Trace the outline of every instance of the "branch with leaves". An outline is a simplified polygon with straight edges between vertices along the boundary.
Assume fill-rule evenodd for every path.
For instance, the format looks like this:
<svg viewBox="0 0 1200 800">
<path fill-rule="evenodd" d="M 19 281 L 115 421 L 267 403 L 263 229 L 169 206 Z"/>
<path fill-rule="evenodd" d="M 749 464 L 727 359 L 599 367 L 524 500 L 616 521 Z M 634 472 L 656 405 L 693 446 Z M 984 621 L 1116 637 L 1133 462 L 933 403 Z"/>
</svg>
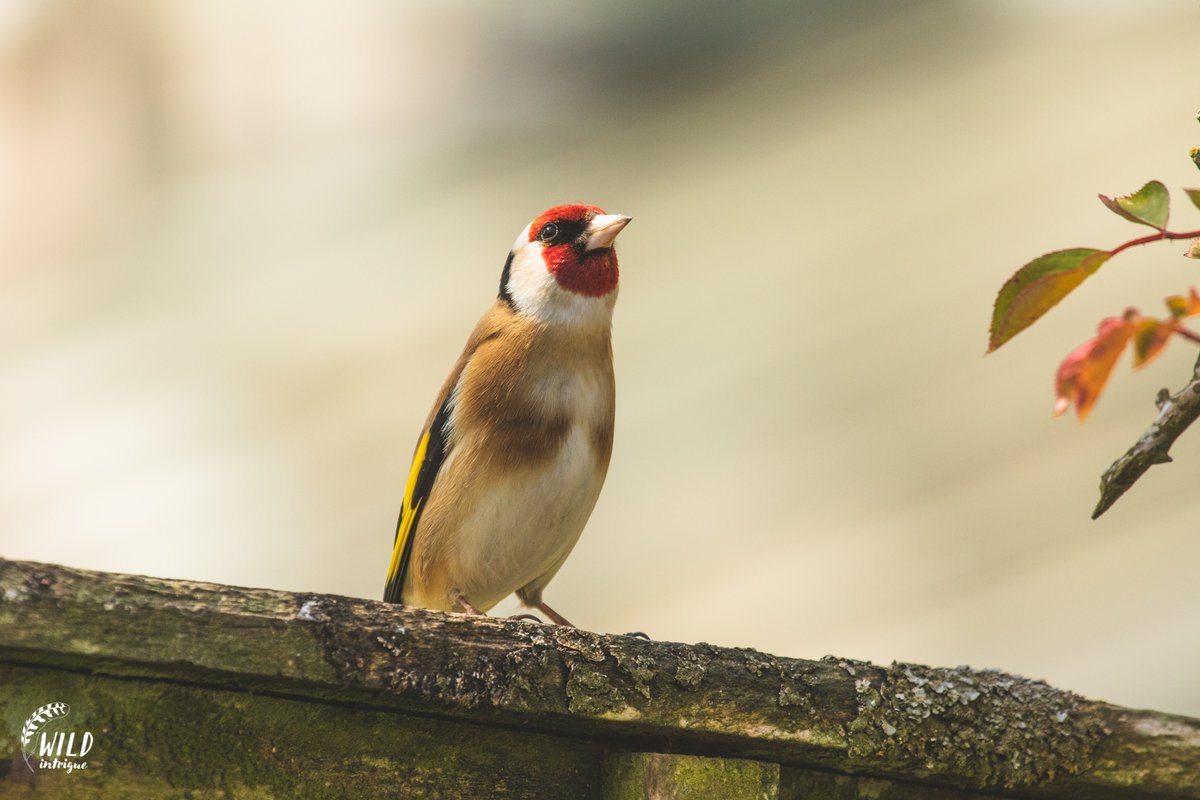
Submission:
<svg viewBox="0 0 1200 800">
<path fill-rule="evenodd" d="M 1077 248 L 1049 252 L 1024 265 L 1002 286 L 996 299 L 990 330 L 989 352 L 994 351 L 1040 318 L 1108 261 L 1128 248 L 1163 241 L 1192 239 L 1187 257 L 1200 258 L 1200 230 L 1168 231 L 1170 200 L 1168 189 L 1159 181 L 1151 181 L 1135 193 L 1114 198 L 1099 195 L 1103 205 L 1128 221 L 1153 228 L 1156 233 L 1131 239 L 1111 249 Z M 1184 320 L 1200 315 L 1200 294 L 1192 287 L 1186 295 L 1166 297 L 1168 314 L 1165 318 L 1146 317 L 1130 306 L 1121 316 L 1101 320 L 1096 336 L 1074 349 L 1059 365 L 1055 382 L 1057 416 L 1074 406 L 1080 422 L 1087 417 L 1104 388 L 1121 353 L 1132 345 L 1134 369 L 1141 368 L 1156 358 L 1171 339 L 1180 338 L 1200 344 L 1200 335 L 1184 326 Z M 1094 519 L 1104 512 L 1154 464 L 1170 462 L 1168 451 L 1172 443 L 1200 414 L 1200 360 L 1195 378 L 1173 397 L 1165 389 L 1160 393 L 1158 418 L 1131 449 L 1107 470 L 1101 480 L 1101 498 L 1093 514 Z M 1184 189 L 1192 204 L 1200 209 L 1200 189 Z"/>
</svg>

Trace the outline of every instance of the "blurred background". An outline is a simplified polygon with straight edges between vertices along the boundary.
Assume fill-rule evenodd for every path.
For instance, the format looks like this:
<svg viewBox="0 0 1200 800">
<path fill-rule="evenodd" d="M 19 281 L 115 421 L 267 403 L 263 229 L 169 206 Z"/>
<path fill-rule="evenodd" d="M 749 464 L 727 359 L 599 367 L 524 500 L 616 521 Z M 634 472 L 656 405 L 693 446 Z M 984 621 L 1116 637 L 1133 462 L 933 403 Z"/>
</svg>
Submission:
<svg viewBox="0 0 1200 800">
<path fill-rule="evenodd" d="M 1200 184 L 1186 151 L 1199 143 L 1195 2 L 1004 2 L 612 2 L 568 9 L 544 3 L 75 0 L 0 0 L 0 555 L 90 568 L 376 598 L 381 595 L 404 480 L 419 427 L 473 324 L 492 301 L 508 246 L 527 221 L 551 204 L 582 201 L 636 217 L 621 239 L 622 289 L 614 330 L 619 394 L 615 453 L 604 494 L 574 554 L 546 594 L 549 602 L 586 629 L 764 649 L 778 654 L 1003 668 L 1115 703 L 1200 715 L 1200 447 L 1196 431 L 1097 523 L 1089 520 L 1100 474 L 1152 421 L 1156 390 L 1184 384 L 1197 353 L 1182 341 L 1137 375 L 1124 359 L 1087 425 L 1051 417 L 1053 372 L 1063 356 L 1130 303 L 1158 315 L 1163 297 L 1200 283 L 1196 265 L 1165 244 L 1121 255 L 1040 323 L 985 359 L 992 298 L 1016 267 L 1051 248 L 1111 245 L 1144 233 L 1105 210 L 1094 195 L 1128 193 L 1155 177 L 1175 190 L 1174 229 L 1200 228 L 1179 187 Z"/>
</svg>

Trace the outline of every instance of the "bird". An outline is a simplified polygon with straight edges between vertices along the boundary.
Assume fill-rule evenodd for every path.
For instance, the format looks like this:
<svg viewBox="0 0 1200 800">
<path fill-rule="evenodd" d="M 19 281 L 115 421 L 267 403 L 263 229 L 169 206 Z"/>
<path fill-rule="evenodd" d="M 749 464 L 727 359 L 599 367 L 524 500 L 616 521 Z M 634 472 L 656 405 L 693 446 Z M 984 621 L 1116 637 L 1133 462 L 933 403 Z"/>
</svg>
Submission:
<svg viewBox="0 0 1200 800">
<path fill-rule="evenodd" d="M 575 627 L 543 600 L 543 590 L 567 560 L 592 512 L 607 474 L 613 445 L 615 386 L 611 339 L 612 315 L 618 292 L 619 268 L 613 241 L 633 218 L 584 204 L 555 205 L 534 218 L 518 235 L 503 266 L 496 300 L 477 323 L 438 394 L 417 441 L 394 538 L 383 600 L 448 612 L 482 615 L 511 593 L 558 625 Z"/>
</svg>

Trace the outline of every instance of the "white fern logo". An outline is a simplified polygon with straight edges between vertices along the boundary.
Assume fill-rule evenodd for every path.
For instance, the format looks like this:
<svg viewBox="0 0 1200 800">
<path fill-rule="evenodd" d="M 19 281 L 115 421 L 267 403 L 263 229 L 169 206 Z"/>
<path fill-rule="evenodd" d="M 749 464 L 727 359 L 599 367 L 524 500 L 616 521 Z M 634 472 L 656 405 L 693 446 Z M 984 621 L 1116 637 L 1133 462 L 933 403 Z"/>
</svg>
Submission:
<svg viewBox="0 0 1200 800">
<path fill-rule="evenodd" d="M 30 744 L 35 734 L 52 720 L 69 715 L 70 707 L 67 703 L 58 702 L 47 704 L 37 709 L 25 722 L 22 728 L 21 734 L 22 756 L 32 772 L 33 768 L 29 761 Z"/>
</svg>

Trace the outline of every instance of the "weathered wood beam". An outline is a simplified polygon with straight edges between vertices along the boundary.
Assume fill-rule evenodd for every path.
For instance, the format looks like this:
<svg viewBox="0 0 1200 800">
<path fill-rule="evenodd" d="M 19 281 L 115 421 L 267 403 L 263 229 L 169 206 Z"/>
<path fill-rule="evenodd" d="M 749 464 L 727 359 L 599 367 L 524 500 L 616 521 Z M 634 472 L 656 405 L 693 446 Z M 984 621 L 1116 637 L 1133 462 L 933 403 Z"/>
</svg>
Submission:
<svg viewBox="0 0 1200 800">
<path fill-rule="evenodd" d="M 315 760 L 292 764 L 307 779 L 362 786 L 365 797 L 378 777 L 432 781 L 434 772 L 408 773 L 396 765 L 459 762 L 448 774 L 517 779 L 497 766 L 510 761 L 545 785 L 599 787 L 606 760 L 619 753 L 674 753 L 781 765 L 779 797 L 810 797 L 807 787 L 823 785 L 836 797 L 990 796 L 1120 798 L 1200 798 L 1200 720 L 1116 707 L 1005 673 L 896 664 L 886 667 L 833 658 L 811 661 L 776 657 L 751 650 L 647 641 L 510 620 L 447 615 L 359 599 L 103 573 L 45 564 L 0 561 L 0 716 L 0 756 L 19 753 L 16 732 L 29 708 L 72 692 L 82 713 L 89 701 L 107 709 L 110 741 L 153 743 L 149 719 L 156 708 L 175 724 L 210 738 L 224 714 L 239 734 L 207 745 L 201 763 L 211 772 L 227 750 L 244 743 L 251 753 L 230 753 L 227 773 L 246 786 L 284 758 L 263 743 L 280 737 Z M 178 770 L 180 787 L 200 787 L 197 770 L 157 752 L 139 774 L 135 756 L 124 761 L 109 754 L 110 772 L 153 778 Z M 317 731 L 338 724 L 361 733 L 301 747 L 306 718 Z M 544 795 L 517 787 L 508 796 L 602 796 L 596 793 Z M 361 770 L 335 767 L 349 751 Z M 137 725 L 138 713 L 145 720 L 135 736 L 119 728 Z"/>
</svg>

